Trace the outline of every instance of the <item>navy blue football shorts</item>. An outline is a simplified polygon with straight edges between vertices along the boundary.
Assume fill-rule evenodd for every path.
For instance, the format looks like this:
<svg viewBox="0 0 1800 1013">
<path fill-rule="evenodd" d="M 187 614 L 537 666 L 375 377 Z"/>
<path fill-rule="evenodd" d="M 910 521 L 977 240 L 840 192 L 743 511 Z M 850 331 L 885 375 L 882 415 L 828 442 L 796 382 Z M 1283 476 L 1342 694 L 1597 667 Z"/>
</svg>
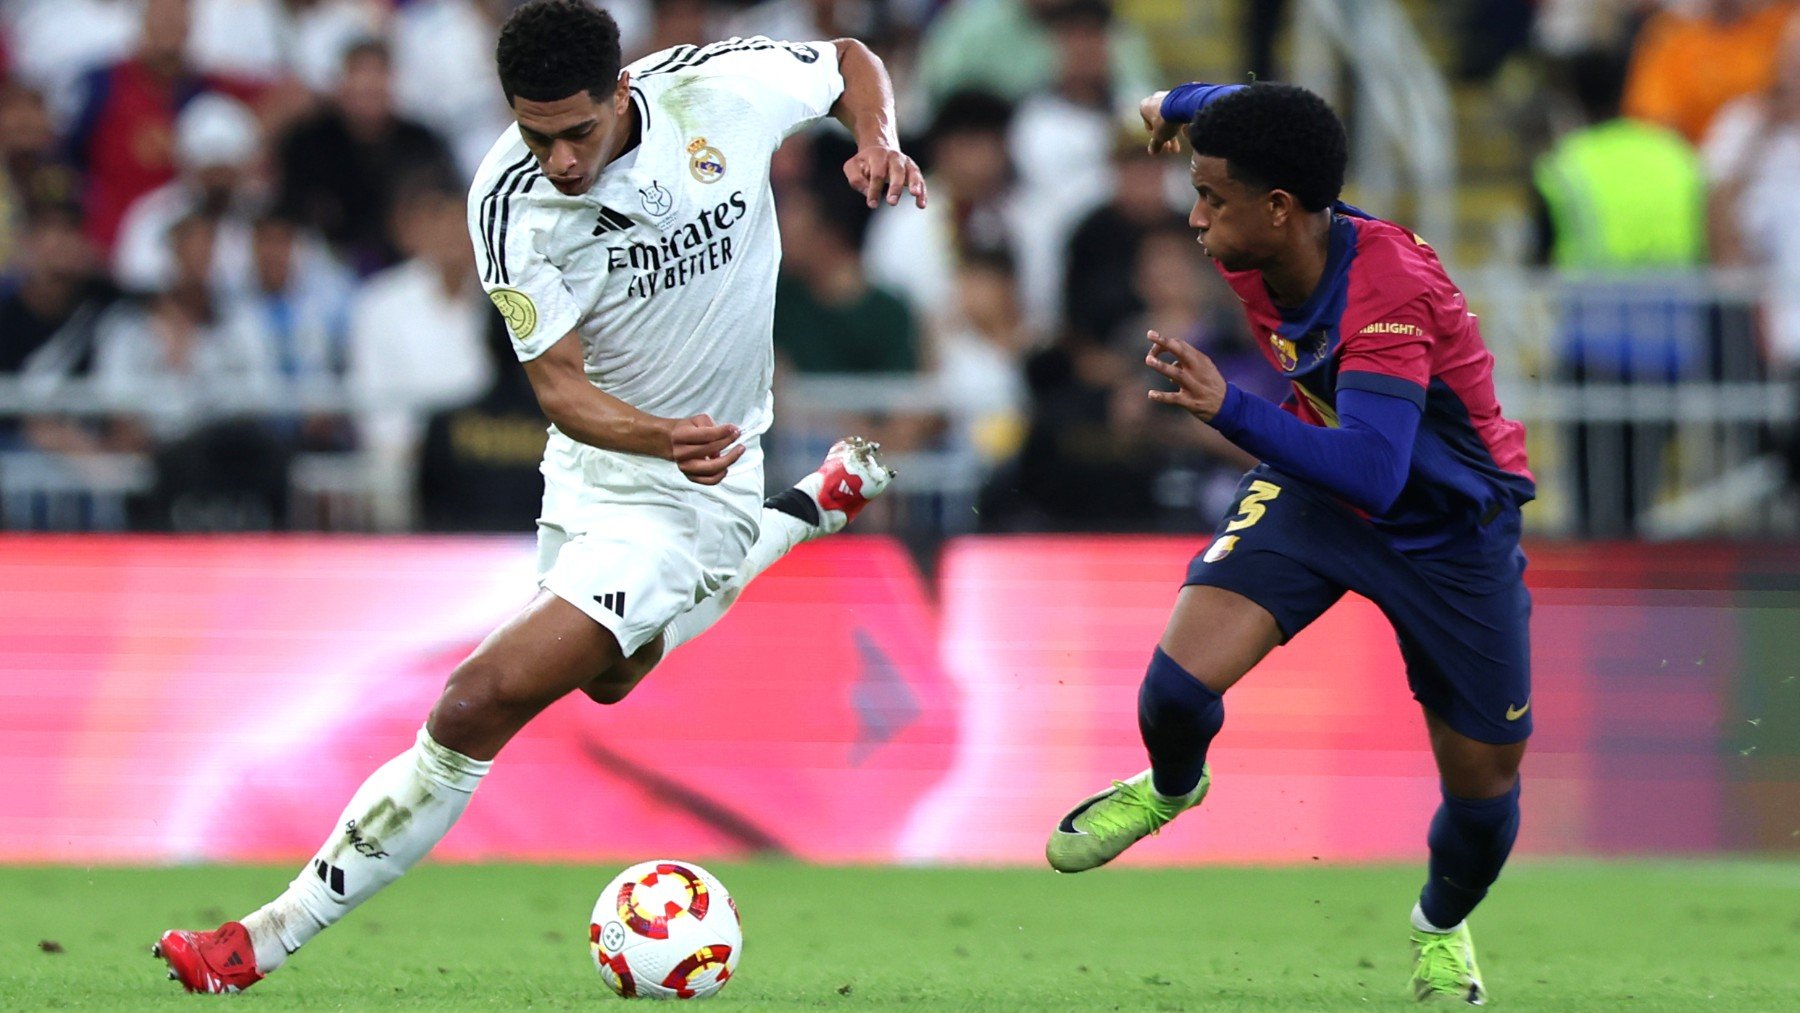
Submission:
<svg viewBox="0 0 1800 1013">
<path fill-rule="evenodd" d="M 1523 582 L 1525 559 L 1514 538 L 1493 564 L 1468 565 L 1460 561 L 1416 560 L 1397 550 L 1365 520 L 1323 492 L 1261 466 L 1246 475 L 1238 490 L 1238 511 L 1221 522 L 1210 545 L 1190 562 L 1185 584 L 1215 586 L 1240 594 L 1272 613 L 1286 643 L 1352 589 L 1381 608 L 1395 629 L 1413 697 L 1460 733 L 1478 741 L 1499 744 L 1523 741 L 1531 734 L 1529 639 L 1530 596 Z"/>
</svg>

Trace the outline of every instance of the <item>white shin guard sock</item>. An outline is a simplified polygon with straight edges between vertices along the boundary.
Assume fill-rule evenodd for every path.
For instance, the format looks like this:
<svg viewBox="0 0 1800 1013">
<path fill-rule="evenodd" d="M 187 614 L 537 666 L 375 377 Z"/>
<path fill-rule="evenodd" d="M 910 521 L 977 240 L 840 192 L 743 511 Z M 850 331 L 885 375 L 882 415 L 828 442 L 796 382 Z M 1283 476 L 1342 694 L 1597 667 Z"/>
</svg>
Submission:
<svg viewBox="0 0 1800 1013">
<path fill-rule="evenodd" d="M 808 540 L 821 530 L 789 514 L 765 507 L 762 511 L 758 538 L 749 549 L 736 577 L 717 592 L 702 600 L 670 621 L 662 631 L 664 657 L 681 645 L 695 638 L 722 618 L 750 582 L 803 541 Z"/>
<path fill-rule="evenodd" d="M 412 748 L 384 764 L 356 791 L 326 843 L 279 897 L 242 920 L 253 941 L 259 971 L 268 974 L 308 940 L 397 879 L 439 842 L 464 811 L 473 792 L 493 763 L 475 760 L 437 744 L 422 727 Z"/>
</svg>

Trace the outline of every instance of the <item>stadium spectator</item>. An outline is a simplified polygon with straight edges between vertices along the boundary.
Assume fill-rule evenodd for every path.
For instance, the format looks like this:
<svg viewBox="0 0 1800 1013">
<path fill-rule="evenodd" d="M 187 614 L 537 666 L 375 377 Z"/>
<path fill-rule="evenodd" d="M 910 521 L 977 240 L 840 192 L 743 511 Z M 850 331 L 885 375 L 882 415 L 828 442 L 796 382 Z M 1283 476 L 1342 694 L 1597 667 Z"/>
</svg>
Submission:
<svg viewBox="0 0 1800 1013">
<path fill-rule="evenodd" d="M 1582 117 L 1581 125 L 1558 140 L 1534 165 L 1534 181 L 1540 209 L 1538 259 L 1565 270 L 1613 270 L 1655 267 L 1690 267 L 1702 263 L 1706 254 L 1706 187 L 1697 152 L 1681 135 L 1666 127 L 1620 115 L 1619 106 L 1624 80 L 1620 61 L 1607 51 L 1581 53 L 1569 62 L 1572 90 Z"/>
<path fill-rule="evenodd" d="M 276 375 L 292 389 L 303 393 L 335 391 L 346 370 L 348 310 L 355 288 L 355 277 L 332 258 L 321 241 L 298 225 L 274 213 L 264 213 L 250 227 L 248 278 L 226 296 L 226 313 L 235 327 L 252 334 L 269 350 Z M 283 419 L 282 428 L 304 449 L 346 449 L 353 441 L 340 415 L 316 410 Z"/>
<path fill-rule="evenodd" d="M 1786 0 L 1701 0 L 1692 8 L 1671 4 L 1651 15 L 1638 36 L 1624 96 L 1625 114 L 1667 126 L 1683 134 L 1691 142 L 1700 143 L 1718 109 L 1736 97 L 1765 90 L 1774 79 L 1777 45 L 1785 22 L 1793 15 L 1796 5 Z"/>
<path fill-rule="evenodd" d="M 1642 0 L 1539 0 L 1533 29 L 1537 48 L 1555 58 L 1566 58 L 1591 50 L 1622 50 L 1627 48 L 1638 17 L 1645 4 Z"/>
<path fill-rule="evenodd" d="M 1043 17 L 1056 47 L 1056 74 L 1050 86 L 1027 97 L 1018 106 L 1009 127 L 1008 144 L 1013 163 L 1018 168 L 1025 198 L 1039 216 L 1054 216 L 1044 227 L 1054 233 L 1055 276 L 1060 277 L 1062 249 L 1075 220 L 1105 199 L 1111 184 L 1108 156 L 1122 119 L 1116 114 L 1107 62 L 1107 35 L 1113 15 L 1106 0 L 1066 0 L 1048 10 Z"/>
<path fill-rule="evenodd" d="M 175 160 L 180 174 L 168 183 L 136 199 L 124 215 L 113 255 L 113 278 L 125 289 L 144 292 L 160 291 L 171 282 L 174 272 L 169 232 L 176 222 L 198 214 L 213 222 L 216 236 L 212 277 L 217 286 L 241 286 L 249 266 L 250 224 L 258 198 L 254 171 L 260 148 L 259 128 L 253 113 L 241 103 L 220 94 L 200 95 L 185 106 L 175 120 Z"/>
<path fill-rule="evenodd" d="M 726 19 L 722 33 L 725 37 L 764 35 L 774 39 L 801 41 L 855 36 L 876 49 L 884 30 L 882 5 L 868 0 L 762 0 L 747 5 Z"/>
<path fill-rule="evenodd" d="M 513 531 L 520 517 L 530 517 L 540 510 L 544 484 L 539 469 L 547 438 L 544 418 L 524 370 L 520 370 L 502 316 L 486 314 L 485 343 L 495 378 L 486 393 L 472 403 L 435 414 L 428 423 L 420 456 L 419 502 L 421 526 L 427 531 Z"/>
<path fill-rule="evenodd" d="M 869 283 L 859 259 L 856 226 L 863 218 L 861 205 L 827 208 L 821 195 L 801 191 L 783 194 L 778 210 L 783 240 L 782 262 L 776 292 L 774 346 L 789 366 L 801 373 L 910 373 L 919 369 L 918 338 L 913 315 L 904 301 L 888 289 Z"/>
<path fill-rule="evenodd" d="M 217 77 L 203 76 L 187 65 L 187 0 L 148 0 L 144 6 L 144 25 L 133 57 L 85 76 L 85 100 L 67 141 L 73 161 L 85 180 L 86 227 L 96 244 L 111 252 L 123 215 L 135 200 L 175 178 L 175 116 L 195 96 L 215 89 L 247 96 L 251 92 Z"/>
<path fill-rule="evenodd" d="M 279 206 L 286 215 L 319 231 L 347 263 L 364 275 L 396 263 L 401 255 L 390 233 L 389 220 L 398 194 L 414 189 L 458 189 L 463 181 L 443 140 L 423 124 L 397 115 L 393 103 L 391 58 L 385 43 L 368 39 L 354 46 L 344 57 L 344 72 L 330 106 L 294 127 L 279 143 Z"/>
<path fill-rule="evenodd" d="M 130 406 L 113 417 L 111 443 L 120 449 L 145 450 L 192 436 L 206 425 L 240 413 L 267 409 L 276 378 L 269 350 L 250 332 L 234 327 L 224 316 L 210 277 L 214 258 L 215 227 L 209 219 L 196 215 L 179 221 L 169 234 L 175 268 L 170 284 L 140 306 L 122 306 L 100 323 L 93 371 L 100 390 L 117 404 Z"/>
<path fill-rule="evenodd" d="M 1031 400 L 1025 437 L 1018 458 L 994 473 L 982 490 L 978 510 L 980 527 L 990 531 L 1055 530 L 1129 531 L 1151 527 L 1155 507 L 1151 491 L 1165 454 L 1144 422 L 1146 405 L 1140 378 L 1142 356 L 1130 367 L 1104 345 L 1066 337 L 1063 341 L 1027 359 L 1025 373 Z"/>
<path fill-rule="evenodd" d="M 189 12 L 186 0 L 149 0 L 144 4 L 141 34 L 134 55 L 125 61 L 93 71 L 84 78 L 84 102 L 68 139 L 73 162 L 83 174 L 87 232 L 103 250 L 111 251 L 124 213 L 138 197 L 169 182 L 175 175 L 173 135 L 175 117 L 182 107 L 202 92 L 220 90 L 250 98 L 252 90 L 196 72 L 185 59 Z"/>
<path fill-rule="evenodd" d="M 0 286 L 0 376 L 19 376 L 52 384 L 64 377 L 85 375 L 92 364 L 96 326 L 117 294 L 102 272 L 99 259 L 82 230 L 79 208 L 71 203 L 43 203 L 30 208 L 21 242 L 20 272 L 16 278 Z M 0 449 L 23 444 L 60 452 L 73 452 L 94 447 L 94 440 L 84 427 L 61 419 L 32 418 L 21 424 L 15 418 L 0 418 Z"/>
<path fill-rule="evenodd" d="M 106 449 L 134 451 L 151 455 L 155 478 L 151 492 L 134 505 L 134 527 L 162 530 L 195 531 L 269 530 L 285 523 L 288 448 L 259 418 L 273 402 L 275 376 L 266 346 L 224 317 L 209 281 L 213 260 L 214 225 L 201 215 L 178 222 L 170 236 L 176 267 L 172 283 L 142 307 L 123 307 L 106 315 L 97 334 L 94 373 L 99 390 L 118 405 L 101 445 Z"/>
<path fill-rule="evenodd" d="M 16 268 L 16 247 L 25 228 L 28 209 L 40 203 L 59 203 L 76 199 L 78 180 L 58 156 L 58 141 L 41 94 L 27 87 L 0 77 L 0 276 Z"/>
<path fill-rule="evenodd" d="M 826 190 L 801 190 L 782 193 L 777 207 L 782 237 L 782 263 L 777 285 L 772 340 L 783 367 L 802 374 L 860 374 L 896 377 L 916 375 L 921 363 L 916 315 L 895 292 L 869 282 L 859 258 L 857 227 L 869 219 L 860 197 L 839 185 Z M 910 449 L 925 440 L 931 421 L 919 416 L 876 412 L 840 415 L 789 431 L 794 440 L 784 449 L 808 458 L 828 447 L 846 431 L 860 433 L 892 449 Z"/>
<path fill-rule="evenodd" d="M 1777 81 L 1768 91 L 1739 99 L 1722 110 L 1707 138 L 1704 151 L 1707 172 L 1715 187 L 1711 218 L 1718 260 L 1726 265 L 1760 267 L 1767 271 L 1770 283 L 1767 290 L 1769 354 L 1778 373 L 1800 374 L 1800 195 L 1795 184 L 1800 178 L 1800 20 L 1790 20 L 1782 37 Z"/>
<path fill-rule="evenodd" d="M 865 244 L 864 261 L 871 281 L 905 294 L 916 313 L 951 304 L 955 297 L 954 273 L 959 257 L 971 250 L 1009 250 L 1018 261 L 1024 310 L 1030 325 L 1047 330 L 1057 316 L 1060 249 L 1056 244 L 1065 231 L 1059 217 L 1029 203 L 1023 196 L 1005 142 L 1013 108 L 1003 100 L 982 92 L 966 92 L 949 97 L 940 108 L 928 136 L 931 202 L 922 212 L 900 214 L 887 207 L 876 209 Z"/>
<path fill-rule="evenodd" d="M 954 451 L 971 454 L 990 468 L 1014 457 L 1023 441 L 1029 397 L 1023 370 L 1024 358 L 1038 346 L 1038 335 L 1026 325 L 1020 305 L 1015 264 L 1004 252 L 978 252 L 964 257 L 957 270 L 957 297 L 954 314 L 939 317 L 931 329 L 930 356 L 934 381 L 944 394 L 950 426 L 949 441 Z"/>
<path fill-rule="evenodd" d="M 1706 184 L 1698 153 L 1674 129 L 1617 115 L 1624 70 L 1612 54 L 1594 50 L 1569 61 L 1574 92 L 1585 122 L 1539 159 L 1533 172 L 1540 205 L 1540 259 L 1565 272 L 1587 272 L 1564 287 L 1555 369 L 1577 384 L 1667 385 L 1702 368 L 1709 342 L 1706 305 L 1679 289 L 1629 276 L 1638 271 L 1695 268 L 1706 258 Z M 1584 532 L 1599 536 L 1627 536 L 1657 496 L 1671 430 L 1664 424 L 1583 420 L 1566 429 L 1574 471 L 1572 485 Z"/>
<path fill-rule="evenodd" d="M 369 464 L 377 526 L 387 530 L 403 530 L 414 521 L 418 449 L 429 414 L 472 402 L 493 383 L 493 361 L 483 341 L 492 311 L 479 286 L 461 195 L 446 189 L 421 189 L 403 194 L 395 215 L 397 236 L 410 258 L 367 280 L 351 307 L 349 334 L 349 382 L 358 402 L 357 430 Z"/>
<path fill-rule="evenodd" d="M 381 36 L 391 4 L 384 0 L 194 0 L 193 32 L 189 51 L 196 65 L 205 70 L 269 82 L 294 78 L 309 92 L 324 94 L 335 90 L 347 51 L 361 40 Z"/>
<path fill-rule="evenodd" d="M 1139 245 L 1147 232 L 1168 223 L 1181 223 L 1182 215 L 1170 198 L 1168 161 L 1149 154 L 1139 130 L 1116 133 L 1111 156 L 1113 183 L 1110 199 L 1081 218 L 1069 239 L 1064 257 L 1062 303 L 1065 322 L 1077 334 L 1089 340 L 1100 341 L 1113 332 L 1120 322 L 1144 309 L 1132 282 Z"/>
<path fill-rule="evenodd" d="M 414 0 L 396 9 L 390 26 L 395 104 L 402 114 L 423 123 L 448 140 L 462 179 L 472 178 L 494 140 L 512 122 L 503 96 L 492 87 L 491 66 L 495 23 L 474 0 Z"/>
<path fill-rule="evenodd" d="M 1055 76 L 1057 59 L 1052 34 L 1043 19 L 1045 14 L 1066 0 L 956 0 L 928 24 L 921 42 L 919 81 L 929 104 L 935 109 L 956 92 L 972 89 L 984 90 L 1016 102 L 1046 88 Z M 1155 59 L 1142 32 L 1128 20 L 1115 19 L 1108 30 L 1108 67 L 1115 94 L 1124 102 L 1151 91 L 1157 73 Z"/>
<path fill-rule="evenodd" d="M 9 37 L 10 72 L 15 79 L 43 95 L 54 121 L 63 129 L 76 118 L 83 99 L 82 78 L 96 67 L 108 66 L 127 57 L 140 33 L 142 4 L 136 0 L 17 0 L 0 4 L 0 19 Z"/>
<path fill-rule="evenodd" d="M 1130 391 L 1142 386 L 1141 378 L 1130 371 L 1141 362 L 1147 330 L 1187 342 L 1211 357 L 1226 380 L 1245 392 L 1279 404 L 1290 392 L 1289 383 L 1271 370 L 1251 341 L 1230 291 L 1203 253 L 1185 222 L 1165 219 L 1144 234 L 1131 261 L 1131 288 L 1143 311 L 1113 328 L 1109 343 Z M 1257 462 L 1213 429 L 1186 424 L 1186 416 L 1145 402 L 1141 422 L 1166 449 L 1166 458 L 1152 486 L 1152 498 L 1169 527 L 1181 527 L 1180 518 L 1188 515 L 1195 527 L 1206 527 L 1228 512 L 1243 472 Z"/>
<path fill-rule="evenodd" d="M 716 37 L 712 23 L 714 5 L 708 0 L 654 0 L 651 4 L 651 20 L 643 52 L 628 56 L 628 60 L 682 45 L 700 45 Z"/>
</svg>

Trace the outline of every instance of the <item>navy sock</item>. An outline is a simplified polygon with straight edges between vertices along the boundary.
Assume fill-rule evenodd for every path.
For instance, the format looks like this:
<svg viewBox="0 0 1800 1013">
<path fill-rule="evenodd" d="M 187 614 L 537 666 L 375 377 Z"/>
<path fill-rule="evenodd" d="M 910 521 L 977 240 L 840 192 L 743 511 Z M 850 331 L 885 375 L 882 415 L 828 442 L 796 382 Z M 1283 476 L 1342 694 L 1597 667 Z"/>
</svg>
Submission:
<svg viewBox="0 0 1800 1013">
<path fill-rule="evenodd" d="M 1517 836 L 1520 819 L 1520 783 L 1516 781 L 1510 792 L 1494 798 L 1474 800 L 1455 797 L 1446 792 L 1429 828 L 1428 841 L 1430 851 L 1429 877 L 1420 897 L 1420 906 L 1427 920 L 1439 928 L 1451 928 L 1461 923 L 1485 895 L 1490 885 L 1496 880 Z"/>
<path fill-rule="evenodd" d="M 1222 726 L 1224 711 L 1222 697 L 1183 669 L 1158 647 L 1154 653 L 1139 692 L 1139 730 L 1151 758 L 1153 786 L 1159 794 L 1174 797 L 1190 793 L 1200 781 L 1209 744 Z"/>
</svg>

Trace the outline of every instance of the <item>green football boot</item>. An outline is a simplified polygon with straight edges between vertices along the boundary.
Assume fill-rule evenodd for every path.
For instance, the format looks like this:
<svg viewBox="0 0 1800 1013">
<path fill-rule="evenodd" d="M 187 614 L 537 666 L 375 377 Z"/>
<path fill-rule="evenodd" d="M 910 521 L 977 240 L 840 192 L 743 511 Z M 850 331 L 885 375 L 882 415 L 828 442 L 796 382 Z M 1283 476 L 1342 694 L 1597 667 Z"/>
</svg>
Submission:
<svg viewBox="0 0 1800 1013">
<path fill-rule="evenodd" d="M 1078 872 L 1104 865 L 1143 837 L 1156 833 L 1175 816 L 1200 804 L 1210 787 L 1210 768 L 1203 767 L 1201 779 L 1192 792 L 1178 800 L 1165 800 L 1154 791 L 1149 769 L 1125 781 L 1115 781 L 1107 790 L 1083 800 L 1061 819 L 1046 844 L 1046 856 L 1050 865 L 1059 872 Z"/>
<path fill-rule="evenodd" d="M 1470 930 L 1465 922 L 1453 932 L 1434 933 L 1412 930 L 1412 937 L 1415 965 L 1411 980 L 1414 997 L 1421 1002 L 1445 1001 L 1484 1006 L 1487 996 L 1477 963 Z"/>
</svg>

